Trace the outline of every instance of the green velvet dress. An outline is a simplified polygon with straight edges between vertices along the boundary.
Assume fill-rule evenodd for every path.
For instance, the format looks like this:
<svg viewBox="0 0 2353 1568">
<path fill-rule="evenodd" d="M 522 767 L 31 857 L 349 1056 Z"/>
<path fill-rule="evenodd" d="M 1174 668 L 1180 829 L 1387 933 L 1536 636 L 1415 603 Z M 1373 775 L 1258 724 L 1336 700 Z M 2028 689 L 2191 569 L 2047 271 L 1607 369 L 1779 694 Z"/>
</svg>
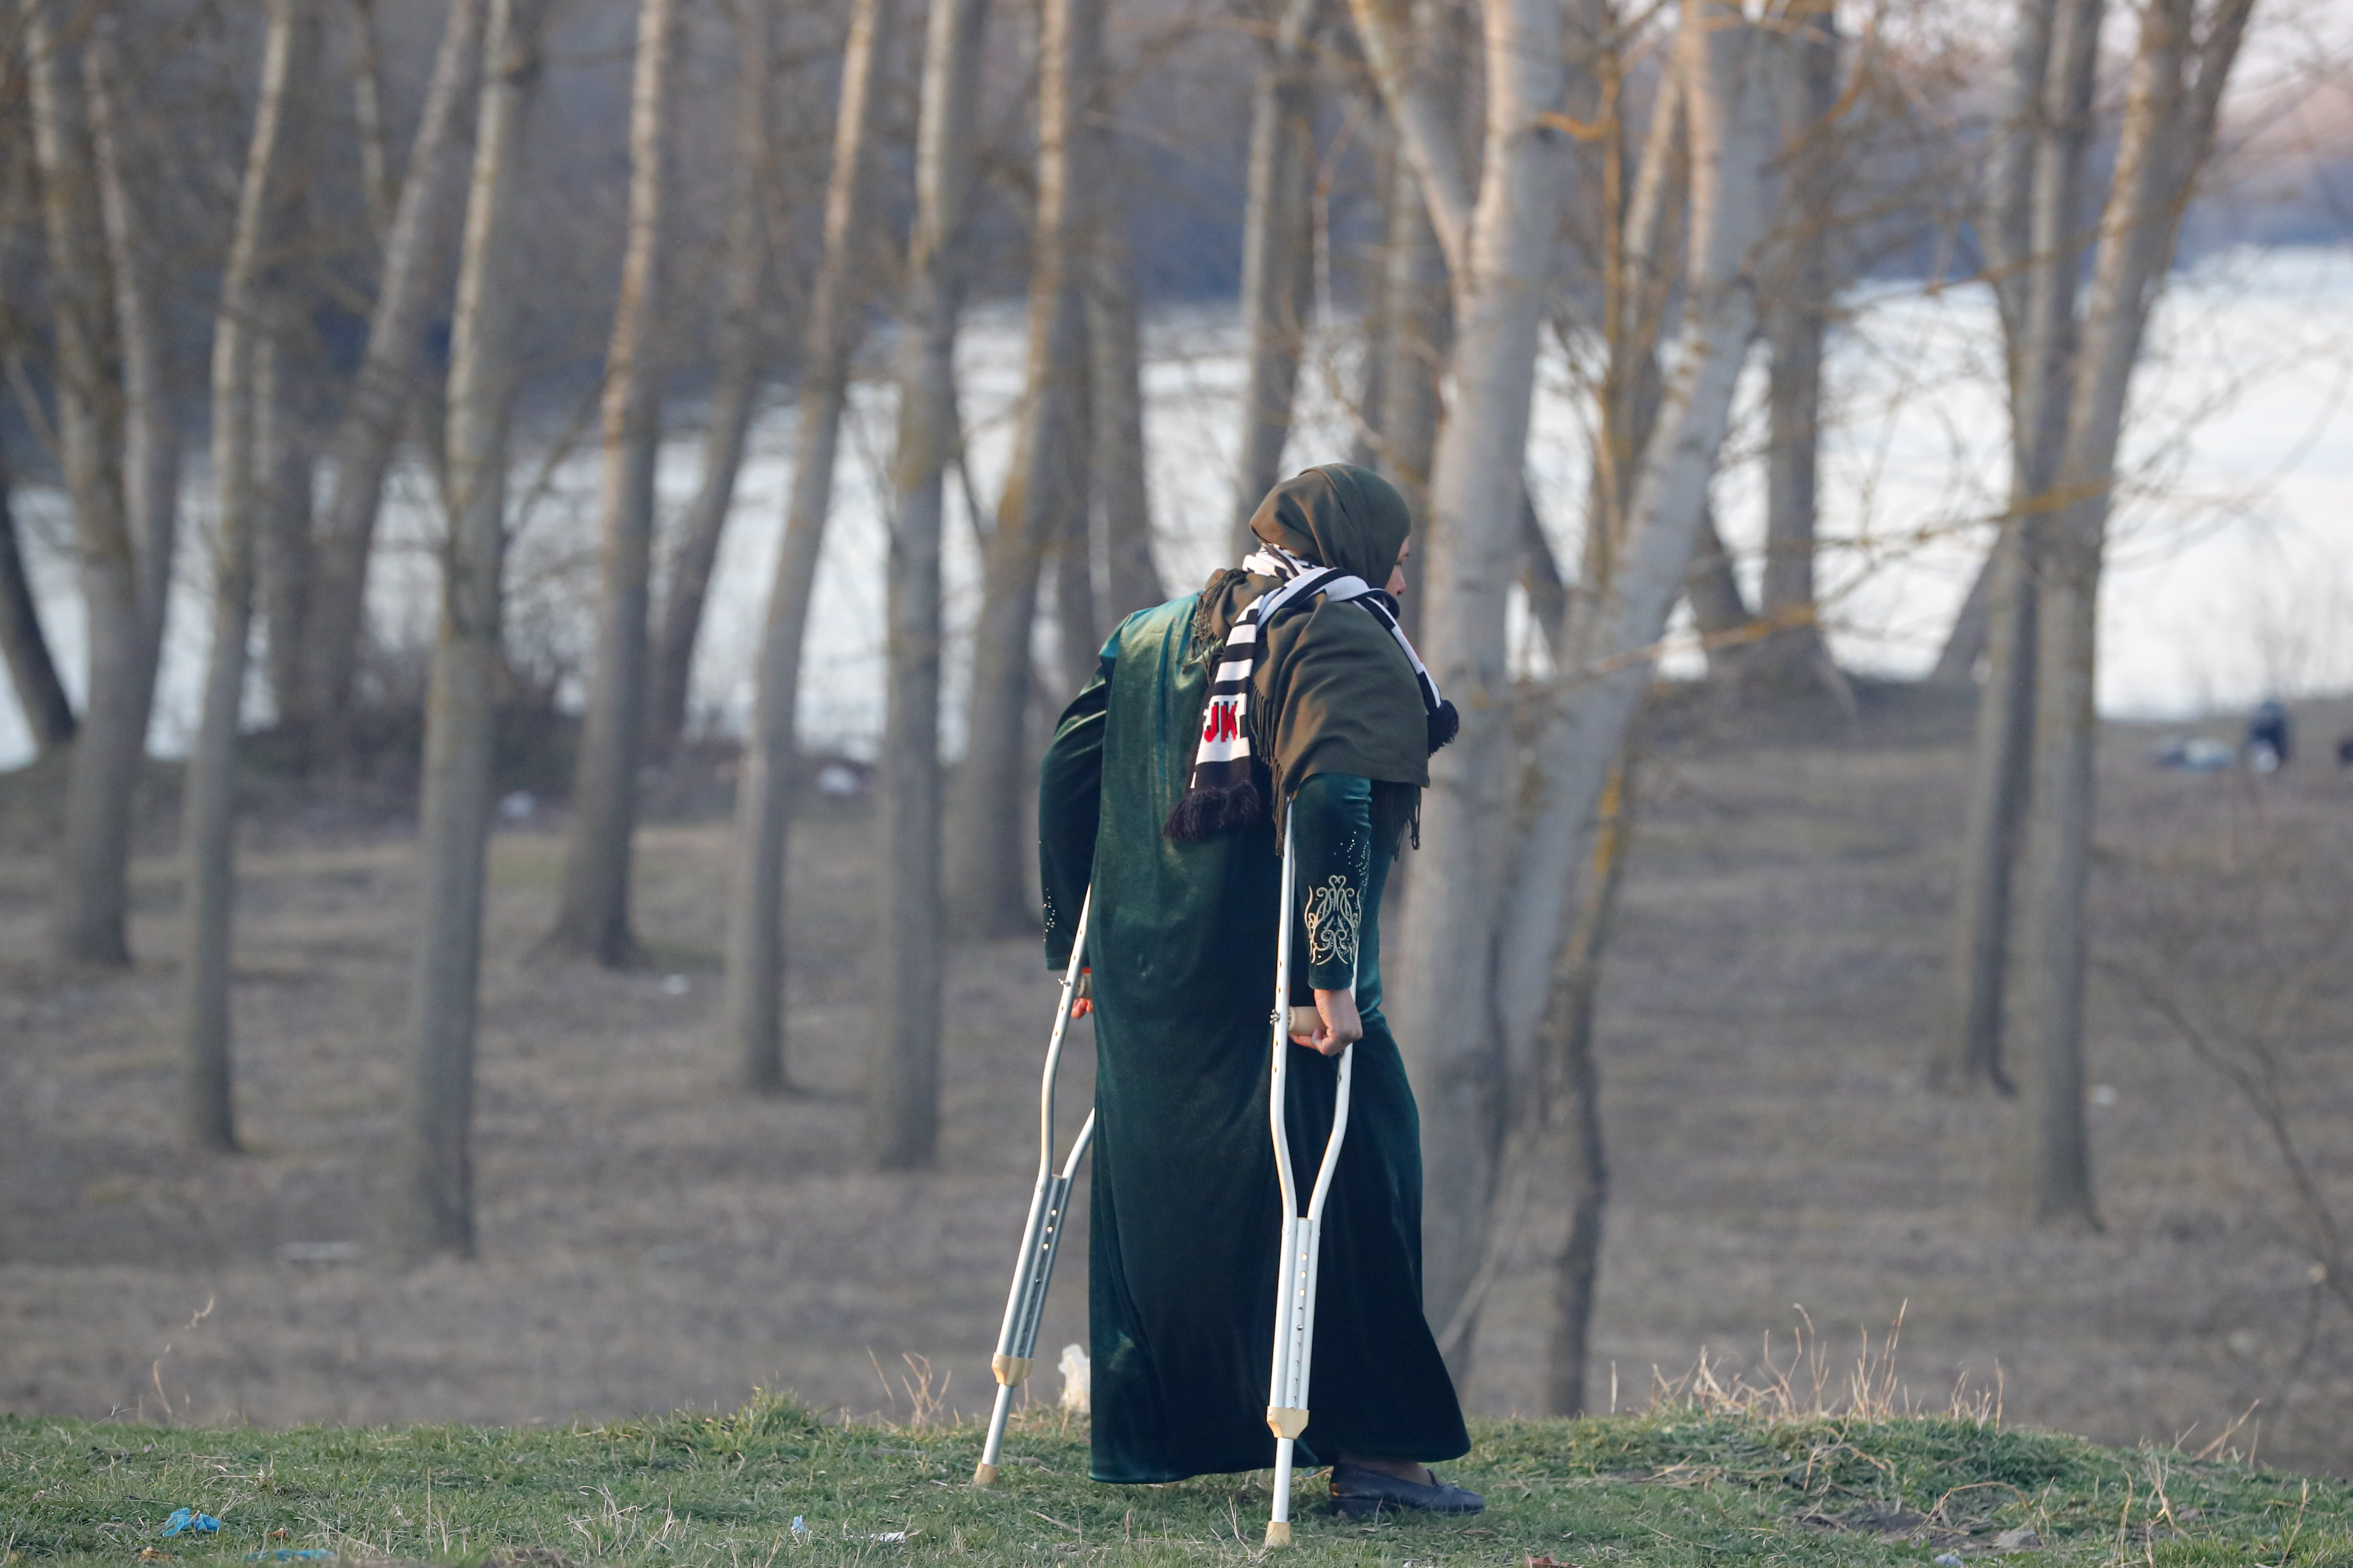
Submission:
<svg viewBox="0 0 2353 1568">
<path fill-rule="evenodd" d="M 1207 659 L 1187 658 L 1197 597 L 1190 595 L 1130 617 L 1104 647 L 1100 671 L 1062 716 L 1041 781 L 1040 835 L 1049 961 L 1065 964 L 1082 899 L 1094 889 L 1089 940 L 1098 1056 L 1090 1243 L 1093 1479 L 1141 1484 L 1271 1466 L 1275 1440 L 1266 1423 L 1281 1209 L 1268 1115 L 1270 1011 L 1280 869 L 1274 826 L 1263 821 L 1196 844 L 1172 843 L 1160 828 L 1185 785 L 1208 678 Z M 1353 1049 L 1351 1114 L 1324 1219 L 1307 1426 L 1296 1462 L 1326 1465 L 1335 1457 L 1440 1461 L 1469 1449 L 1459 1403 L 1420 1307 L 1420 1172 L 1417 1112 L 1398 1048 L 1380 1010 L 1377 913 L 1392 847 L 1373 833 L 1375 784 L 1329 772 L 1306 778 L 1290 804 L 1298 850 L 1293 1000 L 1354 983 L 1366 1032 Z M 1333 1116 L 1337 1062 L 1291 1046 L 1288 1120 L 1293 1164 L 1303 1189 L 1312 1183 Z"/>
</svg>

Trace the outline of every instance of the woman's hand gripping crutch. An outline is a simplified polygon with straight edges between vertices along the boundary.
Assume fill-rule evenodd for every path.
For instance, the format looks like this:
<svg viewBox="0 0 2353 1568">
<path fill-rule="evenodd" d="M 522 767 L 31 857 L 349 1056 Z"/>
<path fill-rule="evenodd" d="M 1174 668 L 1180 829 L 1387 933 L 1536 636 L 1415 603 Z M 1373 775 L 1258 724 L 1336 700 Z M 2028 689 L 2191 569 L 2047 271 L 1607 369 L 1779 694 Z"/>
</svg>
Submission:
<svg viewBox="0 0 2353 1568">
<path fill-rule="evenodd" d="M 997 1478 L 1002 1438 L 1013 1392 L 1029 1374 L 1050 1279 L 1066 1220 L 1069 1194 L 1078 1168 L 1091 1143 L 1096 1120 L 1091 1110 L 1060 1173 L 1053 1166 L 1053 1130 L 1058 1068 L 1085 958 L 1092 895 L 1091 889 L 1080 910 L 1042 1075 L 1039 1108 L 1039 1152 L 1036 1184 L 992 1366 L 998 1385 L 982 1458 L 974 1473 L 974 1485 L 988 1486 Z"/>
<path fill-rule="evenodd" d="M 1290 1504 L 1293 1447 L 1309 1421 L 1308 1403 L 1322 1216 L 1343 1142 L 1348 1115 L 1352 1052 L 1345 1044 L 1340 1049 L 1334 1121 L 1304 1213 L 1301 1214 L 1286 1132 L 1287 1066 L 1292 1041 L 1289 974 L 1296 864 L 1294 831 L 1286 821 L 1282 868 L 1275 977 L 1271 1029 L 1272 1059 L 1270 1098 L 1270 1117 L 1282 1208 L 1280 1260 L 1267 1422 L 1277 1438 L 1271 1520 L 1264 1539 L 1268 1547 L 1291 1544 Z"/>
</svg>

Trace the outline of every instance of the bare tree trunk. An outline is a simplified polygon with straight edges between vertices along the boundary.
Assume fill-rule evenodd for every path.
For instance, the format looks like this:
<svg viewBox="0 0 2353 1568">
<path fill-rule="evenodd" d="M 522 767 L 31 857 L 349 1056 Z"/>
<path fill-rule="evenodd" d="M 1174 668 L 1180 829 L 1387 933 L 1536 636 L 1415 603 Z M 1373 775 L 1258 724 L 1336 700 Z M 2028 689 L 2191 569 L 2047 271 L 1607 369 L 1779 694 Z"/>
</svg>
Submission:
<svg viewBox="0 0 2353 1568">
<path fill-rule="evenodd" d="M 1556 661 L 1565 657 L 1567 625 L 1568 589 L 1532 497 L 1523 483 L 1520 510 L 1521 562 L 1519 580 L 1527 597 L 1532 616 L 1545 640 L 1548 655 Z"/>
<path fill-rule="evenodd" d="M 1988 656 L 2001 543 L 2000 540 L 1981 564 L 1957 611 L 1927 679 L 1930 684 L 1955 687 L 1974 682 L 1982 660 Z"/>
<path fill-rule="evenodd" d="M 2010 1088 L 2001 1056 L 2013 877 L 2031 777 L 2041 521 L 2063 442 L 2074 352 L 2083 184 L 2093 128 L 2094 93 L 2105 0 L 2026 0 L 2020 16 L 2021 46 L 2013 54 L 2012 121 L 2032 127 L 2018 160 L 2004 144 L 1991 168 L 1985 224 L 1989 269 L 1996 273 L 2010 370 L 2012 426 L 2010 508 L 1996 548 L 1986 603 L 1987 678 L 1979 695 L 1947 984 L 1949 1000 L 1928 1068 L 1932 1086 L 1949 1092 Z"/>
<path fill-rule="evenodd" d="M 1091 96 L 1102 26 L 1099 0 L 1047 0 L 1039 44 L 1038 190 L 1027 340 L 1026 395 L 1013 466 L 988 544 L 975 647 L 965 752 L 952 794 L 948 847 L 948 897 L 955 925 L 972 934 L 1010 935 L 1036 929 L 1037 914 L 1027 895 L 1028 846 L 1011 826 L 1021 822 L 1033 789 L 1028 721 L 1032 694 L 1030 642 L 1039 573 L 1048 552 L 1064 534 L 1082 453 L 1074 449 L 1075 406 L 1085 348 L 1083 245 L 1088 216 L 1083 114 Z"/>
<path fill-rule="evenodd" d="M 375 15 L 375 0 L 352 0 L 353 104 L 360 155 L 363 192 L 374 237 L 381 249 L 393 229 L 398 182 L 391 171 L 383 109 L 383 78 Z"/>
<path fill-rule="evenodd" d="M 114 325 L 80 78 L 48 0 L 21 0 L 35 153 L 40 177 L 58 377 L 56 424 L 68 492 L 71 500 L 86 626 L 87 700 L 71 756 L 53 931 L 57 952 L 66 963 L 127 966 L 127 870 L 133 796 L 142 762 L 153 668 L 144 653 L 143 578 L 120 481 L 122 450 L 120 398 L 113 376 Z"/>
<path fill-rule="evenodd" d="M 1445 6 L 1415 5 L 1409 16 L 1399 0 L 1347 0 L 1365 59 L 1398 138 L 1398 150 L 1410 167 L 1451 275 L 1460 279 L 1469 272 L 1476 170 L 1466 169 L 1458 139 L 1460 101 L 1447 88 L 1460 79 L 1454 71 L 1425 71 L 1425 46 L 1430 42 L 1430 26 L 1442 27 Z"/>
<path fill-rule="evenodd" d="M 1753 655 L 1752 671 L 1791 688 L 1816 679 L 1829 651 L 1815 622 L 1815 562 L 1824 343 L 1836 285 L 1828 259 L 1838 163 L 1831 119 L 1838 102 L 1840 67 L 1836 16 L 1831 0 L 1799 0 L 1789 37 L 1792 68 L 1784 74 L 1780 127 L 1788 153 L 1781 226 L 1786 237 L 1763 315 L 1763 336 L 1768 356 L 1766 543 L 1760 598 L 1761 614 L 1777 627 Z"/>
<path fill-rule="evenodd" d="M 2115 174 L 2100 226 L 2100 247 L 2055 489 L 2066 500 L 2050 518 L 2038 609 L 2034 767 L 2023 860 L 2021 1022 L 2032 1058 L 2025 1077 L 2027 1216 L 2036 1226 L 2096 1227 L 2084 1093 L 2084 915 L 2094 813 L 2096 628 L 2099 574 L 2127 395 L 2149 316 L 2172 261 L 2183 212 L 2211 151 L 2218 106 L 2254 0 L 2214 0 L 2200 36 L 2196 0 L 2156 0 L 2145 11 Z"/>
<path fill-rule="evenodd" d="M 1551 1095 L 1567 1097 L 1568 1119 L 1566 1173 L 1571 1224 L 1554 1265 L 1551 1330 L 1547 1359 L 1547 1414 L 1562 1417 L 1586 1414 L 1588 1347 L 1609 1181 L 1594 1035 L 1602 959 L 1614 932 L 1634 819 L 1635 757 L 1630 746 L 1613 771 L 1601 800 L 1595 856 L 1583 908 L 1556 969 L 1537 1044 Z"/>
<path fill-rule="evenodd" d="M 1384 219 L 1381 233 L 1363 270 L 1366 296 L 1357 323 L 1364 347 L 1353 411 L 1356 428 L 1347 461 L 1377 471 L 1382 464 L 1385 443 L 1379 426 L 1387 404 L 1390 343 L 1392 339 L 1391 271 L 1387 218 L 1396 209 L 1399 184 L 1410 185 L 1410 174 L 1402 168 L 1393 135 L 1386 121 L 1375 115 L 1364 132 L 1374 164 L 1372 206 Z"/>
<path fill-rule="evenodd" d="M 2032 735 L 2035 580 L 2024 557 L 2026 539 L 2015 521 L 2006 523 L 1996 548 L 1991 581 L 1988 679 L 1978 693 L 1954 919 L 1947 960 L 1947 1005 L 1933 1043 L 1927 1075 L 1931 1088 L 1950 1094 L 1988 1088 L 2007 1094 L 2013 1087 L 2003 1062 L 2004 1009 L 2011 920 L 2011 886 L 2030 777 Z"/>
<path fill-rule="evenodd" d="M 120 101 L 122 70 L 118 56 L 119 18 L 103 12 L 94 18 L 83 58 L 96 167 L 121 355 L 122 489 L 127 527 L 136 559 L 141 643 L 138 652 L 142 710 L 152 708 L 176 547 L 182 450 L 171 346 L 171 322 L 158 268 L 159 247 L 130 184 L 135 155 Z"/>
<path fill-rule="evenodd" d="M 1691 147 L 1692 233 L 1683 337 L 1673 374 L 1633 486 L 1623 540 L 1600 597 L 1572 620 L 1572 653 L 1545 717 L 1489 973 L 1496 976 L 1492 1002 L 1513 1058 L 1533 1035 L 1568 924 L 1566 914 L 1594 844 L 1596 810 L 1649 680 L 1657 644 L 1686 572 L 1755 320 L 1754 256 L 1764 229 L 1763 204 L 1773 146 L 1769 89 L 1777 33 L 1744 24 L 1732 0 L 1686 0 L 1677 43 Z"/>
<path fill-rule="evenodd" d="M 1062 539 L 1057 554 L 1055 582 L 1057 640 L 1063 669 L 1060 691 L 1043 691 L 1049 701 L 1082 689 L 1095 670 L 1103 635 L 1095 579 L 1101 531 L 1097 525 L 1093 478 L 1098 466 L 1091 324 L 1110 206 L 1098 193 L 1069 264 L 1063 286 L 1075 295 L 1080 334 L 1076 355 L 1069 366 L 1067 472 Z M 1110 106 L 1103 96 L 1103 72 L 1099 68 L 1090 72 L 1077 115 L 1073 160 L 1092 190 L 1097 188 L 1107 166 L 1105 124 Z M 1105 0 L 1093 0 L 1094 53 L 1098 54 Z"/>
<path fill-rule="evenodd" d="M 503 663 L 501 627 L 508 433 L 518 368 L 513 335 L 519 286 L 513 269 L 527 113 L 538 79 L 544 0 L 490 0 L 471 184 L 461 253 L 447 404 L 451 512 L 428 699 L 419 826 L 419 943 L 412 993 L 414 1037 L 393 1228 L 409 1256 L 472 1255 L 475 1244 L 470 1137 L 486 845 L 492 808 L 495 691 Z M 414 163 L 402 203 L 426 184 L 424 163 Z"/>
<path fill-rule="evenodd" d="M 1081 342 L 1072 369 L 1063 532 L 1055 559 L 1056 635 L 1062 665 L 1061 691 L 1047 693 L 1057 697 L 1079 690 L 1094 671 L 1102 641 L 1093 577 L 1094 534 L 1092 489 L 1092 397 L 1090 347 L 1085 341 L 1085 295 L 1092 289 L 1083 275 L 1073 285 L 1080 294 Z M 1073 260 L 1082 274 L 1092 259 L 1083 254 Z"/>
<path fill-rule="evenodd" d="M 769 101 L 774 87 L 772 0 L 738 0 L 733 7 L 737 60 L 733 187 L 724 236 L 718 373 L 705 437 L 701 486 L 679 530 L 653 650 L 647 719 L 647 751 L 657 758 L 671 754 L 686 727 L 694 653 L 709 588 L 769 357 L 763 329 L 763 290 L 767 276 L 767 246 L 763 214 L 775 167 Z"/>
<path fill-rule="evenodd" d="M 1453 308 L 1446 262 L 1423 191 L 1400 144 L 1386 216 L 1384 375 L 1378 425 L 1381 472 L 1398 485 L 1416 519 L 1427 523 L 1431 470 L 1442 406 L 1441 389 L 1453 342 Z M 1438 104 L 1438 118 L 1450 125 L 1461 122 L 1461 82 L 1472 65 L 1461 35 L 1459 13 L 1432 0 L 1418 0 L 1411 16 L 1417 88 Z M 1400 604 L 1401 618 L 1410 637 L 1420 637 L 1427 538 L 1408 561 L 1408 593 Z"/>
<path fill-rule="evenodd" d="M 628 235 L 604 385 L 599 628 L 573 788 L 573 818 L 551 947 L 609 968 L 624 967 L 638 954 L 628 915 L 628 894 L 644 721 L 656 468 L 660 432 L 660 366 L 656 363 L 663 300 L 660 264 L 665 217 L 676 0 L 640 0 L 631 110 Z"/>
<path fill-rule="evenodd" d="M 1488 984 L 1510 809 L 1511 685 L 1505 633 L 1507 590 L 1520 562 L 1523 464 L 1551 249 L 1562 199 L 1563 133 L 1540 121 L 1558 104 L 1565 79 L 1562 11 L 1548 0 L 1496 0 L 1484 10 L 1487 129 L 1478 200 L 1459 243 L 1448 242 L 1458 317 L 1451 370 L 1454 399 L 1435 452 L 1425 538 L 1430 557 L 1423 617 L 1425 658 L 1462 718 L 1458 740 L 1433 757 L 1421 824 L 1430 859 L 1417 869 L 1404 922 L 1394 989 L 1421 1100 L 1426 1173 L 1424 1306 L 1434 1322 L 1452 1321 L 1482 1259 L 1504 1126 L 1504 1090 Z M 1390 25 L 1377 5 L 1358 3 L 1359 29 L 1388 97 L 1392 86 L 1378 64 L 1391 39 L 1375 37 Z M 1443 1350 L 1459 1380 L 1467 1371 L 1476 1328 L 1475 1311 Z M 1426 149 L 1414 155 L 1441 240 L 1450 228 Z M 1412 146 L 1416 113 L 1391 95 L 1391 112 Z"/>
<path fill-rule="evenodd" d="M 333 488 L 317 540 L 311 600 L 311 679 L 297 722 L 315 733 L 318 752 L 349 762 L 353 680 L 365 638 L 367 575 L 385 480 L 423 379 L 423 336 L 440 273 L 440 236 L 457 184 L 461 127 L 480 58 L 485 0 L 451 0 L 422 112 L 389 227 L 364 353 L 332 441 Z"/>
<path fill-rule="evenodd" d="M 1324 0 L 1277 0 L 1273 34 L 1261 65 L 1254 100 L 1246 198 L 1240 310 L 1247 344 L 1242 429 L 1237 474 L 1234 559 L 1252 549 L 1247 526 L 1260 501 L 1277 481 L 1291 426 L 1303 347 L 1314 304 L 1314 102 L 1313 46 Z"/>
<path fill-rule="evenodd" d="M 1143 365 L 1140 315 L 1131 249 L 1123 227 L 1124 210 L 1112 193 L 1120 187 L 1115 180 L 1106 180 L 1087 302 L 1092 401 L 1092 499 L 1101 514 L 1107 563 L 1107 624 L 1113 624 L 1137 610 L 1161 603 L 1167 596 L 1153 555 L 1154 525 L 1151 514 L 1144 428 Z"/>
<path fill-rule="evenodd" d="M 11 494 L 14 478 L 0 465 L 0 654 L 5 654 L 19 705 L 39 755 L 47 756 L 72 742 L 76 729 L 75 717 L 58 677 L 40 620 L 22 553 Z"/>
<path fill-rule="evenodd" d="M 186 1130 L 195 1146 L 226 1152 L 237 1149 L 232 1095 L 230 995 L 233 961 L 235 752 L 244 691 L 252 608 L 254 542 L 266 488 L 256 480 L 255 402 L 256 350 L 276 314 L 269 255 L 280 237 L 288 166 L 306 134 L 298 100 L 312 73 L 319 13 L 303 0 L 270 0 L 259 100 L 237 215 L 215 323 L 212 368 L 213 465 L 218 508 L 212 635 L 198 727 L 189 751 L 183 795 L 185 870 L 183 1031 L 187 1054 Z"/>
<path fill-rule="evenodd" d="M 1708 644 L 1705 656 L 1710 677 L 1718 682 L 1731 678 L 1745 666 L 1749 647 L 1736 639 L 1755 620 L 1736 577 L 1730 552 L 1723 540 L 1710 505 L 1703 508 L 1695 546 L 1684 585 L 1695 625 Z"/>
<path fill-rule="evenodd" d="M 310 600 L 315 563 L 313 542 L 316 445 L 306 416 L 309 360 L 295 303 L 289 300 L 255 347 L 253 412 L 254 471 L 260 527 L 257 536 L 269 686 L 280 725 L 300 712 L 309 668 Z"/>
<path fill-rule="evenodd" d="M 876 794 L 884 885 L 881 952 L 876 972 L 891 980 L 878 988 L 868 1090 L 867 1144 L 873 1161 L 885 1169 L 917 1167 L 930 1162 L 937 1136 L 939 1047 L 945 953 L 941 885 L 940 673 L 943 639 L 941 563 L 945 468 L 957 449 L 955 348 L 961 288 L 959 247 L 972 187 L 987 0 L 933 0 L 927 32 L 917 153 L 917 208 L 911 247 L 908 299 L 900 342 L 900 425 L 893 475 L 895 524 L 888 563 L 888 700 Z"/>
<path fill-rule="evenodd" d="M 1633 492 L 1659 414 L 1663 390 L 1657 351 L 1672 290 L 1683 269 L 1669 253 L 1690 179 L 1683 72 L 1671 68 L 1662 76 L 1641 151 L 1631 171 L 1627 170 L 1621 116 L 1614 113 L 1605 119 L 1606 132 L 1615 142 L 1601 167 L 1609 187 L 1603 192 L 1603 310 L 1608 350 L 1599 403 L 1579 601 L 1596 604 L 1610 580 L 1619 552 L 1623 548 Z M 1623 45 L 1606 59 L 1612 99 L 1623 96 Z"/>
<path fill-rule="evenodd" d="M 2044 120 L 2046 80 L 2061 0 L 2020 0 L 2009 68 L 2006 113 L 1992 140 L 1984 216 L 1978 227 L 1986 277 L 1992 289 L 2010 353 L 2014 421 L 2021 346 L 2025 342 L 2037 162 L 2052 129 Z M 2016 572 L 2000 562 L 2008 541 L 1998 538 L 1959 608 L 1929 679 L 1933 684 L 1957 685 L 1972 681 L 1979 662 L 1989 653 L 1994 604 L 2005 573 Z"/>
<path fill-rule="evenodd" d="M 783 1028 L 785 879 L 797 755 L 797 713 L 804 632 L 832 492 L 834 465 L 862 300 L 860 258 L 868 243 L 871 143 L 878 109 L 882 50 L 891 31 L 892 0 L 855 0 L 845 52 L 820 269 L 811 294 L 787 520 L 771 588 L 756 673 L 753 714 L 738 789 L 735 860 L 730 896 L 726 973 L 727 1026 L 752 1088 L 780 1093 L 788 1084 Z"/>
</svg>

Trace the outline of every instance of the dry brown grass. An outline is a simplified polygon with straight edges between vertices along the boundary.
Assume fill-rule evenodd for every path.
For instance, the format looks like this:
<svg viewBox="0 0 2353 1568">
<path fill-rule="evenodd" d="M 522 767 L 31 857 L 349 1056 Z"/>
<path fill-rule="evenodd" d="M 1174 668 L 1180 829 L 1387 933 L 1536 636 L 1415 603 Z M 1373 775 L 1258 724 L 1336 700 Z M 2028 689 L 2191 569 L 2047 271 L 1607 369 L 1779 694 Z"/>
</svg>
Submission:
<svg viewBox="0 0 2353 1568">
<path fill-rule="evenodd" d="M 616 975 L 527 961 L 549 915 L 560 841 L 545 827 L 502 834 L 494 846 L 480 1108 L 482 1261 L 401 1274 L 378 1266 L 374 1227 L 401 1053 L 413 874 L 401 823 L 308 816 L 299 803 L 260 813 L 251 831 L 239 946 L 239 1110 L 254 1152 L 230 1162 L 191 1159 L 174 1138 L 174 867 L 158 854 L 140 864 L 133 974 L 60 974 L 42 958 L 45 866 L 16 837 L 0 868 L 0 1409 L 171 1418 L 531 1421 L 741 1402 L 754 1385 L 795 1389 L 818 1404 L 931 1422 L 976 1408 L 1033 1160 L 1029 1114 L 1052 989 L 1030 942 L 964 948 L 952 967 L 943 1166 L 923 1177 L 867 1173 L 856 1156 L 871 891 L 860 808 L 817 807 L 794 845 L 792 1047 L 798 1096 L 771 1101 L 736 1092 L 714 1025 L 726 832 L 717 822 L 672 822 L 647 831 L 637 897 L 653 969 Z M 1926 1096 L 1918 1077 L 1937 994 L 1965 715 L 1918 696 L 1867 692 L 1861 723 L 1762 714 L 1670 741 L 1654 770 L 1602 999 L 1600 1037 L 1615 1178 L 1596 1329 L 1596 1403 L 1647 1404 L 1656 1368 L 1706 1368 L 1674 1397 L 1866 1408 L 1907 1385 L 1939 1408 L 1960 1381 L 2017 1423 L 2202 1445 L 2254 1405 L 2232 1439 L 2278 1461 L 2353 1470 L 2351 1313 L 2314 1309 L 2309 1222 L 2259 1116 L 2175 1035 L 2104 983 L 2094 996 L 2092 1078 L 2117 1093 L 2091 1112 L 2105 1233 L 2084 1239 L 2020 1235 L 2005 1191 L 2010 1107 Z M 2264 784 L 2154 773 L 2146 732 L 2115 731 L 2103 773 L 2105 900 L 2134 855 L 2211 839 L 2256 809 L 2292 816 L 2341 867 L 2353 787 L 2316 759 Z M 1542 1383 L 1543 1272 L 1557 1208 L 1542 1187 L 1484 1316 L 1472 1404 L 1501 1414 Z M 2353 1058 L 2316 1055 L 2286 1105 L 2295 1145 L 2321 1192 L 2353 1205 Z M 1039 1343 L 1083 1338 L 1082 1222 Z M 1888 1325 L 1909 1301 L 1901 1343 L 1877 1345 L 1861 1383 L 1848 1373 L 1849 1325 Z M 1788 1356 L 1770 1350 L 1800 1301 L 1824 1331 Z M 349 1242 L 351 1261 L 281 1262 L 283 1247 Z M 1091 1069 L 1082 1031 L 1068 1068 L 1074 1102 Z M 2103 941 L 2126 930 L 2105 900 Z"/>
</svg>

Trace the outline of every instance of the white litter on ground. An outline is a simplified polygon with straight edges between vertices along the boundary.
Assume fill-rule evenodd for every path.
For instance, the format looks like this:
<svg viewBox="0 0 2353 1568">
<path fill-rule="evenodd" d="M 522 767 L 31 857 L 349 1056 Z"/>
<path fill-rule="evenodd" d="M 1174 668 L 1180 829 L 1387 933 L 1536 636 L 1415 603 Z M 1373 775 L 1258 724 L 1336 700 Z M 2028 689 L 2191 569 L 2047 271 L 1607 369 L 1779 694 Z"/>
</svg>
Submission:
<svg viewBox="0 0 2353 1568">
<path fill-rule="evenodd" d="M 1064 1411 L 1074 1414 L 1091 1414 L 1091 1361 L 1084 1349 L 1075 1342 L 1064 1346 L 1059 1366 L 1065 1379 L 1060 1404 Z"/>
</svg>

